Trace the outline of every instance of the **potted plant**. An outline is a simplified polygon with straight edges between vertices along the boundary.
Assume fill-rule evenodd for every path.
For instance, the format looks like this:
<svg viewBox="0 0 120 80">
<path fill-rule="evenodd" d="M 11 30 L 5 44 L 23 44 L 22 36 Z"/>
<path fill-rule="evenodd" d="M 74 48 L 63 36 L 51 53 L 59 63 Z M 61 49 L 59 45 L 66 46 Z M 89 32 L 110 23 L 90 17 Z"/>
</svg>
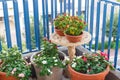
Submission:
<svg viewBox="0 0 120 80">
<path fill-rule="evenodd" d="M 64 67 L 65 66 L 63 61 L 65 58 L 65 54 L 57 54 L 60 53 L 57 48 L 57 45 L 50 42 L 52 41 L 48 40 L 45 39 L 43 42 L 43 49 L 39 52 L 32 55 L 31 60 L 32 64 L 33 64 L 37 75 L 37 79 L 40 80 L 61 80 L 62 76 L 62 71 Z M 60 56 L 61 55 L 63 56 Z"/>
<path fill-rule="evenodd" d="M 79 42 L 80 41 L 82 37 L 83 31 L 85 28 L 87 24 L 86 23 L 81 17 L 80 15 L 80 19 L 78 16 L 71 16 L 69 26 L 65 31 L 65 37 L 69 40 L 67 41 L 74 42 Z"/>
<path fill-rule="evenodd" d="M 70 74 L 71 78 L 71 80 L 80 80 L 78 79 L 83 80 L 105 80 L 105 76 L 109 73 L 110 69 L 114 69 L 114 68 L 108 60 L 107 54 L 102 52 L 98 52 L 100 53 L 96 53 L 90 54 L 91 53 L 87 54 L 83 54 L 82 56 L 77 57 L 73 59 L 70 65 L 68 65 L 68 70 Z"/>
<path fill-rule="evenodd" d="M 24 60 L 23 59 L 21 55 L 21 53 L 18 49 L 17 51 L 17 48 L 12 48 L 8 49 L 9 50 L 5 49 L 0 52 L 0 61 L 1 59 L 0 66 L 0 80 L 28 80 L 31 73 L 30 67 L 26 61 Z"/>
<path fill-rule="evenodd" d="M 65 31 L 68 26 L 69 28 L 69 24 L 70 16 L 65 14 L 63 15 L 59 15 L 54 19 L 55 31 L 58 35 L 63 36 L 64 36 L 64 29 Z"/>
</svg>

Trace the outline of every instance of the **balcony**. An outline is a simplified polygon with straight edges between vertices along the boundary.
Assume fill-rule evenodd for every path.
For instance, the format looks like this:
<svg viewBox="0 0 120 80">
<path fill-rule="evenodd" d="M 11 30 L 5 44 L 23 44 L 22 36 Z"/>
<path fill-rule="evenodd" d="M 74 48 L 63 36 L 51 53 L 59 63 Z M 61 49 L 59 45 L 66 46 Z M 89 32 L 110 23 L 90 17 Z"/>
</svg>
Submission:
<svg viewBox="0 0 120 80">
<path fill-rule="evenodd" d="M 100 50 L 100 51 L 108 53 L 109 60 L 113 62 L 115 69 L 116 67 L 117 72 L 112 72 L 111 71 L 110 76 L 114 74 L 115 76 L 120 73 L 120 23 L 120 3 L 116 1 L 112 0 L 0 0 L 0 46 L 0 50 L 1 50 L 6 47 L 9 48 L 16 46 L 21 50 L 24 56 L 31 54 L 32 52 L 36 52 L 41 50 L 42 37 L 47 37 L 49 40 L 51 34 L 54 33 L 54 28 L 53 21 L 57 15 L 64 14 L 62 13 L 67 13 L 71 15 L 72 16 L 77 16 L 84 15 L 84 19 L 88 24 L 86 29 L 84 30 L 90 33 L 92 38 L 90 42 L 81 46 L 76 47 L 77 50 L 83 52 L 81 53 L 85 52 L 81 50 L 81 47 L 85 49 L 85 51 L 96 52 L 94 51 Z M 64 51 L 62 52 L 67 52 L 67 48 L 65 47 L 63 48 L 62 46 L 58 45 L 60 50 Z M 116 78 L 115 80 L 119 80 L 120 78 L 118 79 Z"/>
</svg>

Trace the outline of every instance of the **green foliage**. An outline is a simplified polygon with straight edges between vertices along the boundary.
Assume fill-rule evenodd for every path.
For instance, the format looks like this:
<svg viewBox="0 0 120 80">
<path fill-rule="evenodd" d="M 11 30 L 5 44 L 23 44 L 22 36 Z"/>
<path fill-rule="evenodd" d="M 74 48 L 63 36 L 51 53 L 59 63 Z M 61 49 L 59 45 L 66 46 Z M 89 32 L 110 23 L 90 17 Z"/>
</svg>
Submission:
<svg viewBox="0 0 120 80">
<path fill-rule="evenodd" d="M 118 14 L 115 14 L 114 17 L 112 29 L 112 34 L 113 40 L 114 42 L 117 34 L 118 21 Z M 110 26 L 110 20 L 108 18 L 106 25 L 106 36 L 108 37 L 109 36 Z"/>
<path fill-rule="evenodd" d="M 51 41 L 47 41 L 46 38 L 43 42 L 43 50 L 39 53 L 36 55 L 35 54 L 33 61 L 34 59 L 35 64 L 37 64 L 37 65 L 41 70 L 40 69 L 40 74 L 41 76 L 48 75 L 52 74 L 52 68 L 54 67 L 58 67 L 63 68 L 64 66 L 62 62 L 59 57 L 58 53 L 57 46 L 56 44 L 51 43 Z"/>
<path fill-rule="evenodd" d="M 17 78 L 17 79 L 24 80 L 28 80 L 31 72 L 30 70 L 30 66 L 28 66 L 28 65 L 25 61 L 25 59 L 24 61 L 21 55 L 21 53 L 15 46 L 14 48 L 4 49 L 0 52 L 0 60 L 2 60 L 2 64 L 0 66 L 0 71 L 7 73 L 7 76 L 11 76 L 11 75 Z"/>
<path fill-rule="evenodd" d="M 30 26 L 31 38 L 31 44 L 33 49 L 36 48 L 35 33 L 35 29 L 33 28 L 35 28 L 34 23 L 34 19 L 31 15 L 30 19 L 31 21 L 30 22 Z M 43 27 L 41 22 L 41 18 L 39 24 L 39 26 L 40 34 L 39 32 L 40 36 L 39 34 L 40 41 L 43 37 Z"/>
<path fill-rule="evenodd" d="M 79 57 L 75 57 L 72 62 L 71 65 L 71 66 L 75 71 L 80 72 L 86 74 L 95 74 L 99 73 L 103 71 L 108 67 L 106 66 L 110 66 L 111 69 L 115 69 L 114 68 L 111 63 L 111 62 L 108 61 L 107 54 L 106 54 L 102 52 L 100 52 L 98 53 L 89 54 L 89 53 L 83 55 Z"/>
<path fill-rule="evenodd" d="M 116 45 L 116 42 L 112 41 L 111 44 L 111 49 L 115 49 Z M 104 49 L 107 49 L 108 47 L 108 42 L 107 40 L 104 44 Z M 102 43 L 98 43 L 98 50 L 100 50 L 102 46 Z M 93 50 L 95 48 L 95 44 L 93 44 L 92 47 Z M 120 49 L 120 45 L 119 43 L 119 47 Z M 120 41 L 119 42 L 120 44 Z"/>
<path fill-rule="evenodd" d="M 71 16 L 69 26 L 65 31 L 66 34 L 70 35 L 77 36 L 81 34 L 82 34 L 82 32 L 85 28 L 87 24 L 81 19 L 82 17 L 80 15 L 81 18 L 80 18 L 77 16 Z"/>
<path fill-rule="evenodd" d="M 58 15 L 56 19 L 55 17 L 54 24 L 56 29 L 65 30 L 66 29 L 68 24 L 69 24 L 70 20 L 70 16 L 65 14 L 63 15 Z"/>
<path fill-rule="evenodd" d="M 120 2 L 120 0 L 116 0 L 119 2 Z"/>
</svg>

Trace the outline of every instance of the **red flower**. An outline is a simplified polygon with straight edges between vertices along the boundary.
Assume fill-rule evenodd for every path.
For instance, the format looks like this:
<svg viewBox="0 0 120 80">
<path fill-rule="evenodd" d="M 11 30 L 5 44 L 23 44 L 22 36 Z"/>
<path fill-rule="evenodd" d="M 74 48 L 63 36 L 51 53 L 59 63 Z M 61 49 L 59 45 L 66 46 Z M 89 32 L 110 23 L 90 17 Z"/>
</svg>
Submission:
<svg viewBox="0 0 120 80">
<path fill-rule="evenodd" d="M 51 40 L 49 40 L 49 43 L 51 43 Z"/>
<path fill-rule="evenodd" d="M 81 29 L 84 27 L 80 26 Z"/>
<path fill-rule="evenodd" d="M 102 52 L 99 54 L 104 57 L 105 57 L 105 60 L 108 60 L 108 55 L 106 53 Z"/>
<path fill-rule="evenodd" d="M 87 62 L 87 58 L 83 56 L 82 57 L 83 61 L 86 62 Z"/>
</svg>

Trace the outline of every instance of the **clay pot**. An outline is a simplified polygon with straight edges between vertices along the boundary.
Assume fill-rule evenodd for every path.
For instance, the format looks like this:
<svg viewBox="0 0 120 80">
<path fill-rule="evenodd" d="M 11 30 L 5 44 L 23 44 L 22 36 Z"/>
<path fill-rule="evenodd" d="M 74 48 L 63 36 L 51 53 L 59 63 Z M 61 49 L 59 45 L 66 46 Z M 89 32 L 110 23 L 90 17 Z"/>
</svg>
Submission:
<svg viewBox="0 0 120 80">
<path fill-rule="evenodd" d="M 102 72 L 97 74 L 85 74 L 77 72 L 76 71 L 72 69 L 70 65 L 68 65 L 68 72 L 69 70 L 71 80 L 105 80 L 106 75 L 108 74 L 110 70 L 109 67 L 109 66 L 106 68 L 107 69 Z"/>
<path fill-rule="evenodd" d="M 83 32 L 81 35 L 77 36 L 73 36 L 65 34 L 65 36 L 69 42 L 73 42 L 73 43 L 81 41 L 83 34 Z"/>
<path fill-rule="evenodd" d="M 44 76 L 40 76 L 39 73 L 41 69 L 38 67 L 37 66 L 33 61 L 33 57 L 39 53 L 36 53 L 32 55 L 30 59 L 32 64 L 33 64 L 35 71 L 36 72 L 37 80 L 62 80 L 62 76 L 63 70 L 62 68 L 54 67 L 52 70 L 53 73 L 51 75 L 47 76 L 48 75 Z M 66 56 L 65 54 L 60 51 L 57 52 L 59 52 L 59 56 L 61 60 L 64 60 Z"/>
<path fill-rule="evenodd" d="M 59 29 L 55 29 L 55 32 L 60 36 L 65 36 L 64 33 L 65 32 Z"/>
<path fill-rule="evenodd" d="M 1 72 L 0 70 L 0 80 L 17 80 L 15 77 L 11 76 L 7 76 L 5 72 Z M 1 62 L 0 67 L 3 67 L 1 65 L 3 64 Z"/>
</svg>

